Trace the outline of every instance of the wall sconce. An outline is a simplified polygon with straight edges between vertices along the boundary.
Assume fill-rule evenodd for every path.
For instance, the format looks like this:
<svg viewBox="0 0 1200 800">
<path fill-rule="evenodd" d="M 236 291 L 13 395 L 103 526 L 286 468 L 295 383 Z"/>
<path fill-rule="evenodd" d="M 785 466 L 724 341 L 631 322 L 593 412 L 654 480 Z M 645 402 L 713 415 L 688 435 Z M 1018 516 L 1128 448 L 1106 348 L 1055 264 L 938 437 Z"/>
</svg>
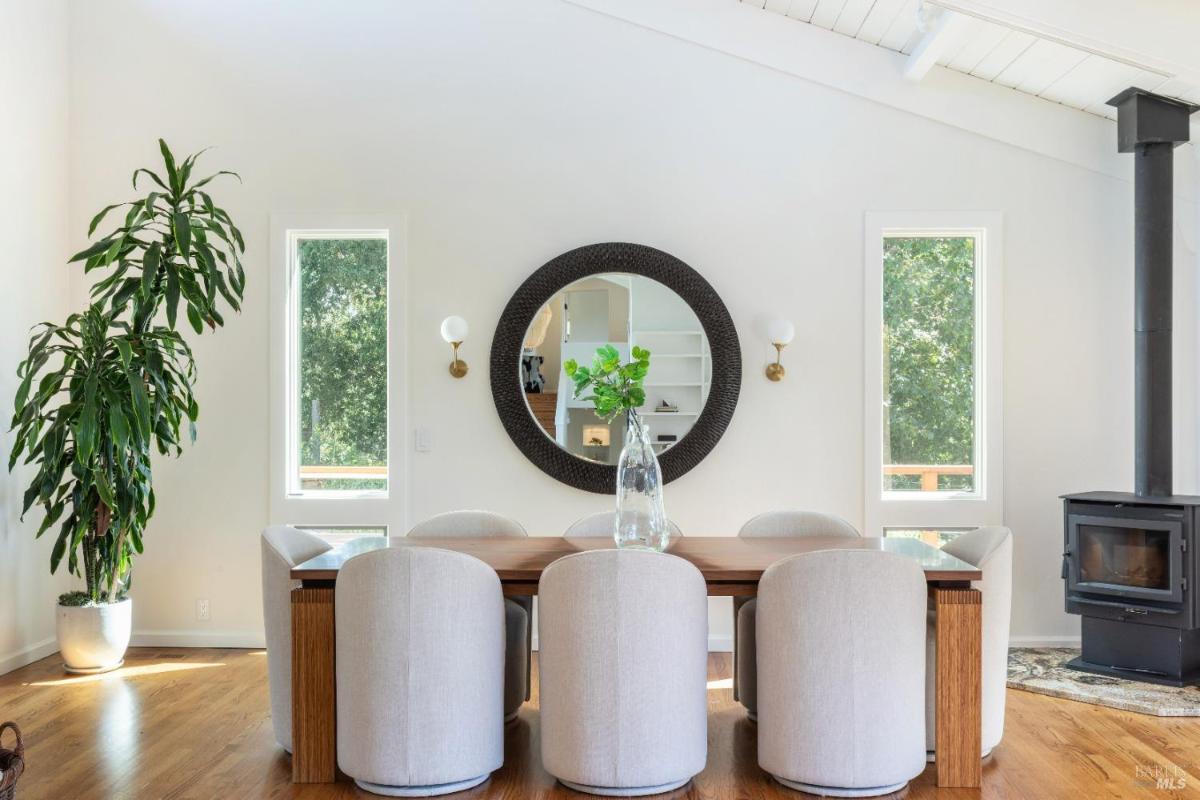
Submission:
<svg viewBox="0 0 1200 800">
<path fill-rule="evenodd" d="M 469 326 L 464 318 L 457 316 L 449 316 L 442 321 L 440 331 L 443 339 L 452 345 L 453 351 L 453 360 L 449 367 L 450 374 L 456 378 L 463 378 L 468 372 L 468 364 L 459 358 L 459 347 L 465 340 L 469 332 Z"/>
<path fill-rule="evenodd" d="M 769 339 L 778 352 L 776 362 L 766 367 L 766 375 L 769 380 L 776 382 L 781 381 L 785 374 L 785 369 L 781 363 L 782 349 L 794 339 L 794 326 L 789 320 L 777 319 L 769 323 L 767 331 Z"/>
</svg>

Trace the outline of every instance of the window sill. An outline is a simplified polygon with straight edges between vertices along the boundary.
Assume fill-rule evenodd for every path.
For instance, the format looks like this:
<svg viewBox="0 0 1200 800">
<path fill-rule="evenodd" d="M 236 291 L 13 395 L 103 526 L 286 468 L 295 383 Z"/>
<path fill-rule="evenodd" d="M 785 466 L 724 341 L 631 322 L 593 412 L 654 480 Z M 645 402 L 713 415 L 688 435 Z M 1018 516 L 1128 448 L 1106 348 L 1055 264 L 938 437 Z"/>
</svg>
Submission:
<svg viewBox="0 0 1200 800">
<path fill-rule="evenodd" d="M 883 492 L 879 500 L 885 503 L 911 502 L 924 503 L 935 503 L 951 501 L 978 502 L 985 502 L 987 497 L 977 493 L 951 492 Z"/>
<path fill-rule="evenodd" d="M 286 494 L 286 499 L 291 500 L 387 500 L 389 496 L 388 491 L 372 490 L 315 490 L 311 491 L 304 491 L 290 492 Z"/>
</svg>

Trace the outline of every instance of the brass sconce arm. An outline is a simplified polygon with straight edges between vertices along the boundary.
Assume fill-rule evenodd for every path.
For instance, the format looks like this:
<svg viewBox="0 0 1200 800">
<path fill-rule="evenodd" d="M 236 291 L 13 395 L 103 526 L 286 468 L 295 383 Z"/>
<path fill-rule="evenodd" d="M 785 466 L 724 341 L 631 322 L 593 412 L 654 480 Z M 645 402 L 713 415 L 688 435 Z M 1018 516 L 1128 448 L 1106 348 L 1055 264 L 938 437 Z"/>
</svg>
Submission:
<svg viewBox="0 0 1200 800">
<path fill-rule="evenodd" d="M 776 382 L 780 381 L 787 372 L 781 363 L 782 350 L 786 345 L 785 343 L 775 342 L 773 344 L 777 351 L 777 359 L 775 363 L 769 364 L 766 368 L 766 376 L 769 380 Z"/>
<path fill-rule="evenodd" d="M 459 349 L 462 343 L 461 341 L 451 342 L 453 350 L 453 360 L 449 367 L 450 374 L 455 378 L 463 378 L 468 372 L 469 368 L 467 363 L 459 358 Z"/>
</svg>

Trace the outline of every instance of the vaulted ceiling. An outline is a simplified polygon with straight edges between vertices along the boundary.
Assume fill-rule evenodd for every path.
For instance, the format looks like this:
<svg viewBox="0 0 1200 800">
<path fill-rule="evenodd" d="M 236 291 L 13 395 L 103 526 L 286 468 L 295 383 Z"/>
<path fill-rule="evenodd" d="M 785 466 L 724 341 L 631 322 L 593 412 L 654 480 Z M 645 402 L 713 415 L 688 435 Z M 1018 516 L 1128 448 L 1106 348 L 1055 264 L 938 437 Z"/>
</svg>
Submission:
<svg viewBox="0 0 1200 800">
<path fill-rule="evenodd" d="M 780 24 L 807 24 L 907 55 L 905 74 L 917 81 L 935 64 L 1050 101 L 1113 119 L 1116 111 L 1105 102 L 1130 85 L 1200 103 L 1200 70 L 1194 74 L 1193 65 L 1163 58 L 1151 49 L 1131 47 L 1122 42 L 1122 28 L 1132 31 L 1134 20 L 1145 28 L 1145 14 L 1155 14 L 1154 3 L 1129 3 L 1115 10 L 1098 8 L 1102 3 L 1075 12 L 1074 21 L 1095 24 L 1094 16 L 1107 10 L 1114 13 L 1103 38 L 1005 10 L 1004 3 L 969 0 L 734 0 L 780 15 Z M 1174 8 L 1175 18 L 1162 14 L 1157 21 L 1165 40 L 1181 22 L 1194 23 L 1193 41 L 1200 39 L 1200 16 L 1192 17 L 1193 8 Z M 1056 20 L 1072 22 L 1070 12 Z M 1131 20 L 1119 19 L 1121 13 L 1131 14 Z"/>
</svg>

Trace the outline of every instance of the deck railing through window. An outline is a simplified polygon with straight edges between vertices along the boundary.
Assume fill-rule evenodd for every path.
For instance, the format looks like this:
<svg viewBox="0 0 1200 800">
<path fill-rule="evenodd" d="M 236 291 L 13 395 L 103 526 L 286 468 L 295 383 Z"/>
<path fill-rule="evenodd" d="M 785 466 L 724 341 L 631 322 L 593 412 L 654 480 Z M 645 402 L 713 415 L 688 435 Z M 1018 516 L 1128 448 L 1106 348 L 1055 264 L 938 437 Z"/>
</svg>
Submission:
<svg viewBox="0 0 1200 800">
<path fill-rule="evenodd" d="M 322 465 L 303 465 L 298 468 L 302 480 L 370 479 L 381 479 L 385 480 L 388 476 L 388 466 Z"/>
<path fill-rule="evenodd" d="M 974 466 L 969 464 L 951 465 L 917 465 L 904 464 L 900 465 L 883 465 L 883 472 L 884 476 L 918 476 L 920 481 L 920 492 L 934 492 L 939 491 L 939 479 L 941 475 L 954 476 L 971 476 L 974 472 Z"/>
</svg>

